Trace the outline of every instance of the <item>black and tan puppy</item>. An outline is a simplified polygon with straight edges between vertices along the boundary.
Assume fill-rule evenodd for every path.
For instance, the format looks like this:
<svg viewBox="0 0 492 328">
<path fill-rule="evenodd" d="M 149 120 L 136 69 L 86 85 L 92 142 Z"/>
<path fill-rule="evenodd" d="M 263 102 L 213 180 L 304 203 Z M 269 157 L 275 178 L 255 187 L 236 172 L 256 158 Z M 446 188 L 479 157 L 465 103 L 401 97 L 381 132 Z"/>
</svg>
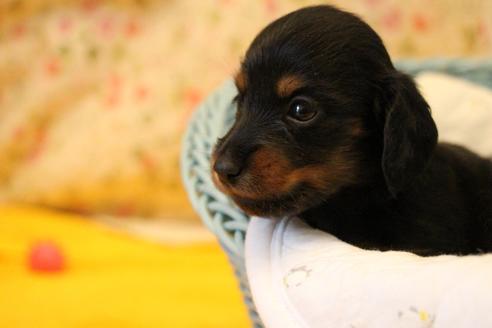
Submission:
<svg viewBox="0 0 492 328">
<path fill-rule="evenodd" d="M 220 189 L 232 198 L 239 207 L 249 214 L 275 218 L 295 214 L 312 226 L 328 232 L 347 242 L 366 248 L 385 250 L 407 250 L 421 255 L 448 254 L 467 254 L 492 251 L 492 163 L 459 146 L 437 143 L 437 130 L 426 102 L 420 94 L 411 78 L 395 69 L 381 40 L 371 28 L 357 17 L 329 6 L 316 6 L 298 10 L 271 23 L 255 39 L 248 50 L 235 81 L 239 92 L 237 96 L 237 117 L 232 129 L 218 142 L 213 155 L 213 179 Z"/>
</svg>

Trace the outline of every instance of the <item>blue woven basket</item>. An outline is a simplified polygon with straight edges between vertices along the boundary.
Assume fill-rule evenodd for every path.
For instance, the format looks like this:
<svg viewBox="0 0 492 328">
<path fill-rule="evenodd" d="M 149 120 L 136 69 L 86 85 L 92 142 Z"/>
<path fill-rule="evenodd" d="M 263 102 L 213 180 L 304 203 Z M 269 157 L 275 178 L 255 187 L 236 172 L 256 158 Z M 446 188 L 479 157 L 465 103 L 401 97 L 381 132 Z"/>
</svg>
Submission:
<svg viewBox="0 0 492 328">
<path fill-rule="evenodd" d="M 263 327 L 252 300 L 246 275 L 244 256 L 244 243 L 249 217 L 234 205 L 226 196 L 216 189 L 212 182 L 210 174 L 210 158 L 212 149 L 218 137 L 223 136 L 233 122 L 235 109 L 231 101 L 237 92 L 232 81 L 228 81 L 208 98 L 195 112 L 190 122 L 184 138 L 181 161 L 181 170 L 185 186 L 193 206 L 209 229 L 216 235 L 221 245 L 228 255 L 239 281 L 254 327 Z M 492 89 L 492 60 L 442 59 L 433 59 L 424 61 L 406 60 L 397 62 L 396 66 L 401 70 L 413 75 L 425 71 L 435 71 L 461 77 L 488 87 Z"/>
</svg>

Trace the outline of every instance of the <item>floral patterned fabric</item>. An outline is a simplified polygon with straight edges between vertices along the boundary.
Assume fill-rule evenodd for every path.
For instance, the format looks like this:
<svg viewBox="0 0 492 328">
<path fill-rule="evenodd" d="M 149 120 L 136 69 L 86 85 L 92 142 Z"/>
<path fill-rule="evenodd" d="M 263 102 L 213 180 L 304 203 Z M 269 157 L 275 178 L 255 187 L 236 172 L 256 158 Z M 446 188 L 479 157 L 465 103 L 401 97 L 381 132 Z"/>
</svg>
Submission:
<svg viewBox="0 0 492 328">
<path fill-rule="evenodd" d="M 294 0 L 276 1 L 225 0 L 181 1 L 121 0 L 117 1 L 3 0 L 0 6 L 0 200 L 25 202 L 86 212 L 101 212 L 122 215 L 191 217 L 191 213 L 180 180 L 178 166 L 180 139 L 193 108 L 212 90 L 237 69 L 240 58 L 256 33 L 271 20 L 297 8 L 321 2 Z M 381 35 L 393 57 L 490 55 L 492 51 L 492 0 L 340 0 L 326 2 L 359 14 Z"/>
</svg>

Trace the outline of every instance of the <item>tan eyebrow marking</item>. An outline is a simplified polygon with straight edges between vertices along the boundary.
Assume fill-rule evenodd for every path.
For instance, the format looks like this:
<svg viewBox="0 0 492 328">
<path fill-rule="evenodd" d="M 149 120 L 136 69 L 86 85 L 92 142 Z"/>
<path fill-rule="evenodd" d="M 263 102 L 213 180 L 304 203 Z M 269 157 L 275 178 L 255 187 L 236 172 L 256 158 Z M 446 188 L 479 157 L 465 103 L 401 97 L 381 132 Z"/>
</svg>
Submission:
<svg viewBox="0 0 492 328">
<path fill-rule="evenodd" d="M 276 89 L 278 96 L 282 98 L 286 98 L 292 95 L 293 92 L 300 88 L 305 84 L 303 79 L 301 77 L 293 75 L 287 75 L 280 78 L 277 83 L 277 87 Z"/>
<path fill-rule="evenodd" d="M 244 93 L 246 89 L 247 85 L 247 81 L 246 76 L 242 71 L 240 71 L 235 75 L 234 80 L 235 84 L 240 93 Z"/>
</svg>

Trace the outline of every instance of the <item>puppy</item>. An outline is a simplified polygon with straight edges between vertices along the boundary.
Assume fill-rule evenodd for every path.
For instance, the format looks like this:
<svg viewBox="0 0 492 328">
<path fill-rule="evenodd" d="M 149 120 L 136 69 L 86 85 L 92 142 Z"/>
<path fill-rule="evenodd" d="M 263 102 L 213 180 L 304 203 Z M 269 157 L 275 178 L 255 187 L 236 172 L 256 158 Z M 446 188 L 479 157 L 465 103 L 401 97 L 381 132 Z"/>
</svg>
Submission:
<svg viewBox="0 0 492 328">
<path fill-rule="evenodd" d="M 313 227 L 328 232 L 349 243 L 368 249 L 409 251 L 421 255 L 454 254 L 471 254 L 492 251 L 492 163 L 459 146 L 437 143 L 438 134 L 428 106 L 411 78 L 395 69 L 381 39 L 369 26 L 354 15 L 329 6 L 314 6 L 295 11 L 271 23 L 254 39 L 235 78 L 238 91 L 236 120 L 229 132 L 217 143 L 212 158 L 212 172 L 214 183 L 248 214 L 273 218 L 296 215 Z"/>
</svg>

